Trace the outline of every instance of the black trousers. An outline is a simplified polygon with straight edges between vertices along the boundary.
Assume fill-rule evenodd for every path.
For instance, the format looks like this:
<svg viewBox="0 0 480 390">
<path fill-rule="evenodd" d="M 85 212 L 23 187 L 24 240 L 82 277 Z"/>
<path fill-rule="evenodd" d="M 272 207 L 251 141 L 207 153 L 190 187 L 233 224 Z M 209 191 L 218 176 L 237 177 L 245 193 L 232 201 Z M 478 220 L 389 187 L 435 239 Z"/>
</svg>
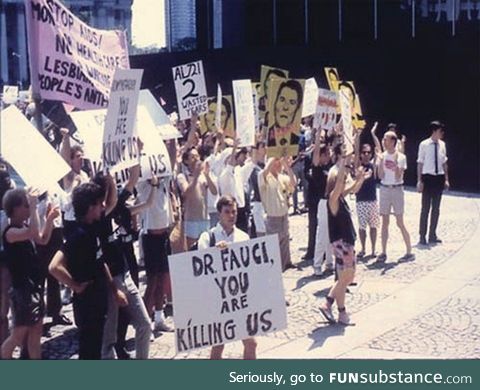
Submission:
<svg viewBox="0 0 480 390">
<path fill-rule="evenodd" d="M 106 281 L 95 282 L 87 287 L 83 293 L 79 294 L 74 294 L 73 301 L 73 306 L 75 321 L 78 328 L 79 346 L 79 359 L 84 360 L 101 360 L 101 353 L 103 337 L 103 330 L 106 318 L 107 309 L 108 291 Z"/>
<path fill-rule="evenodd" d="M 315 252 L 316 238 L 316 232 L 318 224 L 317 216 L 318 208 L 318 204 L 319 200 L 315 201 L 316 200 L 307 202 L 308 210 L 308 241 L 307 252 L 306 257 L 313 257 Z"/>
<path fill-rule="evenodd" d="M 48 273 L 48 267 L 54 255 L 61 247 L 63 243 L 63 228 L 53 228 L 50 240 L 47 245 L 37 245 L 37 251 L 41 262 L 42 274 L 41 286 L 44 288 L 46 279 L 47 283 L 47 314 L 52 317 L 56 317 L 60 315 L 61 307 L 62 307 L 60 291 L 60 286 L 57 280 Z"/>
<path fill-rule="evenodd" d="M 445 183 L 445 175 L 422 175 L 422 178 L 424 186 L 422 194 L 422 205 L 421 210 L 419 232 L 421 238 L 426 238 L 427 232 L 428 217 L 431 209 L 430 227 L 428 236 L 430 240 L 436 238 L 436 230 L 439 218 L 441 198 Z"/>
<path fill-rule="evenodd" d="M 242 207 L 244 208 L 238 208 L 237 211 L 237 220 L 236 227 L 248 234 L 249 230 L 248 229 L 248 211 L 247 207 Z"/>
</svg>

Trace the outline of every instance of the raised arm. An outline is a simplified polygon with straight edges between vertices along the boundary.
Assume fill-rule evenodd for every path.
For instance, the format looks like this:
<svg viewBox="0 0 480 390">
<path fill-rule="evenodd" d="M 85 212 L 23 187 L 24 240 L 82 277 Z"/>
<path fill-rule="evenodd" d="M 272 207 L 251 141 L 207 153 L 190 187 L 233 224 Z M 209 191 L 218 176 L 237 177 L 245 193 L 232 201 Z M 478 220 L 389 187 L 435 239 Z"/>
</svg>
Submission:
<svg viewBox="0 0 480 390">
<path fill-rule="evenodd" d="M 378 122 L 375 122 L 371 130 L 371 134 L 374 142 L 375 148 L 375 153 L 376 155 L 380 155 L 383 151 L 382 145 L 381 144 L 376 134 L 376 131 L 378 126 Z"/>
</svg>

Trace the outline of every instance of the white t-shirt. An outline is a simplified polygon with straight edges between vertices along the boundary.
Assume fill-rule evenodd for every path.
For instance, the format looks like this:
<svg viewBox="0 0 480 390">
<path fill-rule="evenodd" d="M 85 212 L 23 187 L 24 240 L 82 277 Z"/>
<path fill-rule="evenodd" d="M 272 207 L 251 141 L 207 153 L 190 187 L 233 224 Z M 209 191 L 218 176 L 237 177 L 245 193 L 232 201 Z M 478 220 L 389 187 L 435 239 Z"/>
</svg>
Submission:
<svg viewBox="0 0 480 390">
<path fill-rule="evenodd" d="M 159 187 L 155 191 L 154 199 L 152 205 L 142 213 L 142 228 L 146 230 L 161 229 L 167 228 L 173 224 L 174 220 L 172 212 L 170 197 L 169 192 L 170 177 L 159 178 Z M 139 202 L 144 203 L 148 198 L 152 187 L 146 180 L 137 184 L 138 198 Z"/>
<path fill-rule="evenodd" d="M 382 152 L 383 158 L 382 162 L 384 173 L 384 177 L 381 181 L 382 184 L 387 185 L 398 185 L 403 184 L 403 174 L 398 180 L 396 177 L 396 171 L 397 167 L 406 171 L 407 167 L 407 162 L 406 157 L 404 154 L 397 151 L 397 162 L 394 158 L 395 153 L 393 154 L 388 153 L 388 151 Z"/>
</svg>

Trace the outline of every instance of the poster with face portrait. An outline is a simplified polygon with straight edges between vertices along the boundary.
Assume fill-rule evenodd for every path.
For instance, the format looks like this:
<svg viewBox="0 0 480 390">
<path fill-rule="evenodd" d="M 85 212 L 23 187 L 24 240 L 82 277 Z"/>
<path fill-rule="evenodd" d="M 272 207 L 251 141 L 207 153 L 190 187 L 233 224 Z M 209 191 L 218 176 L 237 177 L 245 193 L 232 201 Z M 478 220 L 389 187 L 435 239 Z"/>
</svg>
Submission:
<svg viewBox="0 0 480 390">
<path fill-rule="evenodd" d="M 288 79 L 289 73 L 288 71 L 283 69 L 272 67 L 265 65 L 261 65 L 261 71 L 260 86 L 259 91 L 258 104 L 260 115 L 260 121 L 264 120 L 265 114 L 267 110 L 268 104 L 269 88 L 271 80 L 275 79 L 279 79 L 284 80 Z"/>
<path fill-rule="evenodd" d="M 220 123 L 226 137 L 234 138 L 234 120 L 233 101 L 231 95 L 226 95 L 221 97 Z M 200 130 L 202 135 L 208 132 L 216 133 L 217 129 L 215 123 L 217 115 L 217 96 L 213 97 L 209 97 L 207 101 L 208 103 L 208 109 L 205 115 L 200 116 Z"/>
<path fill-rule="evenodd" d="M 338 91 L 338 84 L 340 81 L 340 77 L 337 69 L 333 67 L 324 67 L 324 71 L 326 76 L 327 82 L 331 91 Z"/>
<path fill-rule="evenodd" d="M 295 79 L 273 79 L 269 84 L 268 108 L 267 119 L 268 122 L 266 138 L 267 146 L 267 156 L 272 157 L 295 156 L 298 154 L 298 146 L 300 138 L 300 131 L 304 92 L 305 80 Z"/>
<path fill-rule="evenodd" d="M 352 122 L 353 126 L 357 128 L 361 128 L 365 127 L 365 122 L 363 118 L 362 110 L 360 104 L 359 97 L 356 91 L 353 81 L 341 81 L 338 85 L 339 91 L 344 91 L 346 95 L 349 98 L 352 109 Z"/>
</svg>

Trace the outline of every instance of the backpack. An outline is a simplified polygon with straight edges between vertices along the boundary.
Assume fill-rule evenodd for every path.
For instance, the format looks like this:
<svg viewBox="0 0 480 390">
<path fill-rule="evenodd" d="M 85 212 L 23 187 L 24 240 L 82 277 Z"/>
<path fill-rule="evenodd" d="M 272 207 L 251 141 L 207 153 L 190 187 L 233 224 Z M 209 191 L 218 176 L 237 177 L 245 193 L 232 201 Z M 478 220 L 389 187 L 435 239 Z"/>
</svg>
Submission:
<svg viewBox="0 0 480 390">
<path fill-rule="evenodd" d="M 213 234 L 213 229 L 209 229 L 208 231 L 209 239 L 209 247 L 213 247 L 216 245 L 216 241 L 214 233 Z M 189 251 L 194 251 L 198 250 L 198 239 L 189 249 Z"/>
</svg>

